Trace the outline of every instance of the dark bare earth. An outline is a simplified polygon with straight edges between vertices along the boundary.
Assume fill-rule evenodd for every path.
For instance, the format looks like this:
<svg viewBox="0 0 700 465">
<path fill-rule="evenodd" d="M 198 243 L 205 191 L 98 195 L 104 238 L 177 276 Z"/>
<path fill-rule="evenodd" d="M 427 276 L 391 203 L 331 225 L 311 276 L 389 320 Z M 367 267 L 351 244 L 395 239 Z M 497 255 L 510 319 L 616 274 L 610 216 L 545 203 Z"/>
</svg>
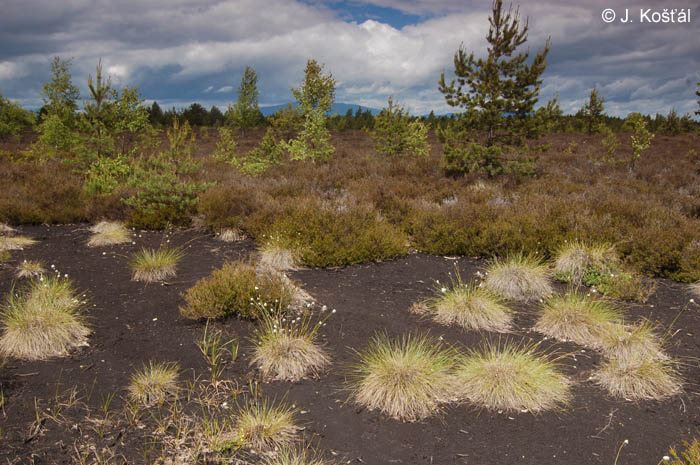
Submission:
<svg viewBox="0 0 700 465">
<path fill-rule="evenodd" d="M 547 414 L 479 412 L 465 406 L 452 406 L 427 421 L 404 424 L 347 402 L 343 371 L 353 359 L 352 349 L 361 349 L 378 330 L 395 336 L 412 330 L 427 331 L 457 346 L 474 347 L 484 339 L 497 336 L 442 327 L 407 312 L 412 303 L 430 294 L 436 280 L 444 281 L 456 264 L 467 279 L 484 264 L 479 260 L 413 254 L 391 262 L 353 266 L 339 270 L 309 269 L 290 274 L 320 303 L 337 310 L 321 334 L 333 358 L 333 366 L 318 379 L 308 379 L 295 384 L 279 382 L 262 385 L 264 396 L 283 398 L 298 407 L 305 438 L 339 462 L 373 464 L 451 464 L 492 465 L 519 464 L 612 465 L 621 442 L 628 440 L 617 463 L 621 465 L 657 464 L 671 446 L 693 438 L 700 428 L 700 305 L 690 304 L 687 286 L 662 279 L 647 305 L 627 305 L 633 319 L 648 318 L 666 327 L 685 308 L 671 330 L 667 352 L 681 362 L 679 369 L 686 382 L 684 395 L 666 401 L 634 403 L 613 399 L 587 379 L 600 360 L 598 355 L 571 344 L 556 343 L 550 348 L 569 354 L 560 362 L 575 382 L 573 403 L 561 412 Z M 86 248 L 89 233 L 86 226 L 21 227 L 20 233 L 41 241 L 24 251 L 14 252 L 12 260 L 0 270 L 0 286 L 3 296 L 12 288 L 16 265 L 23 259 L 37 259 L 69 276 L 89 300 L 87 315 L 94 331 L 89 345 L 62 359 L 31 363 L 8 359 L 0 371 L 4 408 L 0 413 L 0 463 L 27 464 L 75 463 L 75 443 L 91 436 L 99 448 L 135 463 L 145 463 L 150 437 L 140 429 L 123 424 L 101 437 L 84 421 L 88 410 L 93 417 L 110 394 L 117 393 L 108 410 L 119 411 L 131 373 L 149 360 L 179 362 L 183 379 L 208 376 L 206 364 L 195 343 L 202 335 L 205 323 L 186 320 L 177 312 L 184 291 L 225 261 L 249 256 L 253 249 L 252 242 L 222 243 L 205 233 L 190 230 L 171 233 L 137 232 L 134 244 L 107 248 Z M 178 277 L 166 285 L 131 282 L 126 255 L 142 246 L 153 247 L 167 240 L 184 247 L 186 256 L 178 268 Z M 216 324 L 230 337 L 239 337 L 242 355 L 224 374 L 243 388 L 258 375 L 249 365 L 251 322 L 231 319 Z M 541 339 L 531 330 L 536 305 L 518 305 L 517 332 L 506 337 L 518 340 Z M 63 409 L 58 422 L 42 414 L 57 411 L 57 398 L 76 385 L 83 406 Z"/>
</svg>

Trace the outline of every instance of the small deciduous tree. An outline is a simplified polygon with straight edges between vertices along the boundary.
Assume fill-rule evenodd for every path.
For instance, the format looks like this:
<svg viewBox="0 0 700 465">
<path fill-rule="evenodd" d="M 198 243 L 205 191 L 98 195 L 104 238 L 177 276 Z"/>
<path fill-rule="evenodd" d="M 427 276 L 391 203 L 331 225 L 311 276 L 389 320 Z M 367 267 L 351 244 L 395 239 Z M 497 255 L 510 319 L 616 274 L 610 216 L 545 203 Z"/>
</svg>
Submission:
<svg viewBox="0 0 700 465">
<path fill-rule="evenodd" d="M 586 121 L 588 134 L 590 135 L 597 131 L 601 123 L 604 110 L 604 97 L 599 96 L 597 88 L 593 88 L 590 93 L 588 102 L 583 107 L 581 110 L 581 114 Z"/>
<path fill-rule="evenodd" d="M 36 118 L 35 114 L 22 108 L 19 104 L 11 101 L 3 96 L 2 92 L 0 92 L 0 139 L 8 137 L 13 137 L 17 138 L 23 131 L 32 128 L 36 122 Z"/>
<path fill-rule="evenodd" d="M 371 133 L 374 143 L 375 151 L 379 154 L 387 156 L 403 156 L 416 155 L 423 156 L 428 154 L 430 148 L 427 141 L 427 127 L 418 120 L 412 121 L 407 110 L 393 102 L 393 97 L 389 97 L 388 106 L 381 111 L 375 120 L 374 129 Z"/>
<path fill-rule="evenodd" d="M 641 153 L 650 147 L 654 134 L 647 129 L 647 120 L 639 113 L 630 113 L 627 118 L 626 124 L 632 131 L 631 139 L 633 152 L 630 164 L 630 169 L 634 170 L 637 160 L 641 157 Z"/>
<path fill-rule="evenodd" d="M 228 114 L 229 124 L 240 129 L 241 133 L 244 133 L 246 129 L 258 126 L 261 124 L 264 118 L 258 107 L 259 93 L 257 86 L 258 76 L 255 70 L 251 66 L 246 66 L 238 91 L 238 99 L 235 105 L 229 108 Z"/>
<path fill-rule="evenodd" d="M 548 40 L 544 48 L 536 54 L 528 65 L 529 50 L 515 54 L 517 49 L 527 41 L 528 22 L 521 24 L 518 10 L 511 7 L 504 12 L 502 0 L 494 0 L 489 20 L 490 26 L 487 40 L 489 44 L 487 57 L 476 59 L 473 52 L 468 54 L 463 44 L 454 56 L 454 62 L 456 79 L 447 84 L 443 73 L 439 82 L 439 89 L 444 95 L 449 105 L 463 108 L 475 116 L 468 121 L 486 131 L 488 147 L 502 140 L 508 140 L 527 133 L 527 127 L 531 122 L 531 115 L 538 98 L 541 82 L 541 76 L 546 67 L 546 57 L 551 47 Z"/>
<path fill-rule="evenodd" d="M 328 159 L 335 149 L 330 143 L 330 133 L 326 126 L 327 113 L 333 104 L 335 95 L 335 81 L 331 73 L 324 73 L 323 65 L 318 64 L 315 60 L 309 59 L 305 71 L 305 77 L 300 87 L 291 90 L 299 103 L 303 117 L 303 128 L 296 138 L 288 142 L 283 142 L 283 146 L 289 153 L 291 159 Z"/>
<path fill-rule="evenodd" d="M 40 153 L 40 158 L 44 159 L 47 155 L 56 155 L 63 152 L 68 152 L 72 150 L 77 141 L 77 136 L 75 132 L 75 113 L 80 95 L 78 88 L 72 82 L 72 77 L 70 73 L 71 60 L 63 60 L 57 56 L 53 59 L 51 66 L 52 79 L 43 86 L 42 92 L 45 113 L 39 127 L 39 143 L 33 150 Z"/>
</svg>

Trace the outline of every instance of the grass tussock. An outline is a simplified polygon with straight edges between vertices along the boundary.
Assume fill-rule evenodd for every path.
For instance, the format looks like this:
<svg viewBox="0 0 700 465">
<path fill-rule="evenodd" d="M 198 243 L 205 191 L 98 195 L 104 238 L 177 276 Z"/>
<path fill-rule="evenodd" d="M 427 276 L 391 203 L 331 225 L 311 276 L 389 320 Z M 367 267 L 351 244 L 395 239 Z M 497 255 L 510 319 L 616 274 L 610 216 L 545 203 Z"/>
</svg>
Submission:
<svg viewBox="0 0 700 465">
<path fill-rule="evenodd" d="M 145 365 L 131 376 L 130 382 L 127 389 L 129 397 L 133 400 L 147 407 L 155 406 L 159 406 L 169 398 L 175 397 L 179 390 L 177 382 L 179 367 L 177 363 L 171 363 L 165 362 L 161 363 L 149 361 L 148 365 Z"/>
<path fill-rule="evenodd" d="M 540 315 L 534 327 L 536 331 L 559 340 L 570 341 L 591 348 L 601 348 L 605 342 L 611 340 L 610 332 L 613 330 L 613 326 L 620 321 L 623 315 L 621 310 L 612 303 L 603 299 L 572 292 L 564 295 L 553 296 L 542 304 Z"/>
<path fill-rule="evenodd" d="M 16 229 L 4 223 L 0 223 L 0 236 L 13 236 L 17 231 Z"/>
<path fill-rule="evenodd" d="M 540 260 L 532 256 L 519 254 L 504 259 L 496 258 L 488 265 L 486 278 L 484 282 L 486 288 L 509 300 L 524 302 L 545 298 L 551 295 L 553 291 L 550 281 L 550 272 L 548 267 Z"/>
<path fill-rule="evenodd" d="M 241 407 L 236 415 L 235 427 L 243 447 L 260 452 L 269 452 L 279 448 L 289 447 L 297 441 L 300 429 L 296 424 L 295 418 L 296 410 L 281 403 L 257 399 L 249 401 Z"/>
<path fill-rule="evenodd" d="M 657 334 L 655 325 L 647 321 L 643 321 L 635 324 L 615 324 L 610 326 L 602 339 L 601 350 L 606 357 L 616 360 L 621 364 L 626 365 L 632 364 L 635 360 L 649 358 L 660 360 L 668 360 L 668 356 L 664 353 L 661 340 Z"/>
<path fill-rule="evenodd" d="M 92 234 L 87 244 L 90 247 L 97 247 L 108 246 L 126 243 L 131 241 L 129 232 L 123 224 L 118 222 L 102 221 L 89 228 Z"/>
<path fill-rule="evenodd" d="M 201 279 L 184 294 L 185 305 L 180 307 L 180 313 L 189 319 L 220 318 L 236 314 L 243 317 L 252 318 L 258 318 L 258 310 L 262 304 L 269 305 L 276 303 L 286 307 L 291 301 L 293 297 L 293 290 L 288 281 L 284 279 L 283 275 L 267 270 L 257 270 L 252 264 L 237 261 L 225 264 L 222 268 L 215 270 L 208 276 Z"/>
<path fill-rule="evenodd" d="M 331 465 L 331 463 L 322 457 L 320 453 L 308 447 L 292 447 L 286 446 L 265 457 L 264 460 L 263 465 Z"/>
<path fill-rule="evenodd" d="M 244 233 L 238 229 L 234 228 L 223 228 L 220 232 L 216 234 L 216 238 L 221 241 L 226 242 L 236 242 L 244 240 L 246 237 Z"/>
<path fill-rule="evenodd" d="M 696 298 L 700 299 L 700 281 L 699 281 L 690 285 L 690 291 L 692 295 Z"/>
<path fill-rule="evenodd" d="M 694 438 L 691 442 L 683 441 L 683 449 L 670 448 L 669 452 L 670 458 L 669 465 L 700 465 L 700 441 L 698 438 Z"/>
<path fill-rule="evenodd" d="M 256 329 L 253 341 L 255 345 L 250 365 L 255 365 L 261 372 L 264 378 L 271 380 L 298 381 L 311 373 L 317 374 L 330 364 L 330 358 L 326 351 L 316 342 L 319 329 L 324 326 L 330 313 L 313 324 L 311 314 L 295 317 L 284 314 L 278 306 L 269 313 L 264 311 L 260 312 L 262 316 L 261 326 Z"/>
<path fill-rule="evenodd" d="M 370 409 L 376 409 L 393 418 L 403 421 L 414 421 L 426 418 L 437 412 L 440 404 L 453 399 L 454 383 L 452 372 L 455 364 L 456 354 L 453 349 L 447 347 L 439 340 L 423 335 L 408 334 L 396 339 L 389 339 L 384 333 L 374 337 L 367 348 L 357 353 L 359 361 L 352 366 L 350 381 L 352 397 L 356 403 Z"/>
<path fill-rule="evenodd" d="M 623 361 L 613 359 L 606 360 L 593 374 L 592 378 L 597 384 L 604 388 L 614 397 L 631 401 L 654 400 L 661 400 L 681 393 L 683 381 L 669 360 L 662 360 L 649 356 Z"/>
<path fill-rule="evenodd" d="M 132 280 L 136 281 L 151 282 L 161 282 L 176 276 L 176 270 L 178 262 L 184 257 L 184 253 L 180 249 L 172 248 L 162 247 L 158 249 L 144 249 L 131 255 L 130 264 L 132 271 Z"/>
<path fill-rule="evenodd" d="M 271 239 L 262 243 L 258 252 L 258 262 L 260 267 L 280 272 L 296 270 L 299 268 L 299 260 L 294 251 L 284 247 L 276 239 Z"/>
<path fill-rule="evenodd" d="M 31 280 L 22 289 L 10 291 L 0 313 L 0 322 L 3 332 L 0 338 L 0 354 L 26 360 L 40 360 L 67 355 L 73 349 L 87 344 L 87 338 L 90 332 L 81 313 L 83 303 L 69 280 L 55 277 L 47 277 Z"/>
<path fill-rule="evenodd" d="M 427 301 L 428 312 L 436 323 L 447 325 L 455 325 L 468 330 L 480 330 L 502 332 L 510 331 L 513 317 L 513 311 L 507 307 L 501 297 L 485 287 L 474 284 L 464 284 L 458 276 L 457 281 L 452 283 L 451 287 L 443 287 L 437 290 L 437 295 Z"/>
<path fill-rule="evenodd" d="M 474 349 L 461 359 L 455 373 L 456 383 L 461 398 L 467 400 L 479 407 L 493 410 L 541 412 L 559 408 L 569 402 L 571 398 L 570 387 L 571 383 L 567 377 L 561 373 L 551 357 L 539 352 L 536 345 L 520 346 L 507 342 L 502 344 L 489 343 L 478 349 Z"/>
<path fill-rule="evenodd" d="M 0 252 L 18 250 L 22 250 L 27 247 L 31 246 L 37 243 L 37 241 L 33 239 L 27 237 L 19 236 L 12 236 L 0 235 Z"/>
<path fill-rule="evenodd" d="M 582 284 L 585 276 L 593 270 L 595 270 L 600 273 L 609 273 L 616 270 L 619 260 L 615 251 L 614 247 L 608 244 L 588 244 L 584 242 L 576 240 L 577 241 L 567 242 L 556 250 L 554 261 L 554 274 L 556 279 L 573 284 L 577 286 Z"/>
<path fill-rule="evenodd" d="M 38 277 L 44 274 L 46 270 L 43 265 L 40 261 L 28 260 L 30 261 L 24 260 L 17 268 L 16 276 L 19 278 L 31 278 Z"/>
</svg>

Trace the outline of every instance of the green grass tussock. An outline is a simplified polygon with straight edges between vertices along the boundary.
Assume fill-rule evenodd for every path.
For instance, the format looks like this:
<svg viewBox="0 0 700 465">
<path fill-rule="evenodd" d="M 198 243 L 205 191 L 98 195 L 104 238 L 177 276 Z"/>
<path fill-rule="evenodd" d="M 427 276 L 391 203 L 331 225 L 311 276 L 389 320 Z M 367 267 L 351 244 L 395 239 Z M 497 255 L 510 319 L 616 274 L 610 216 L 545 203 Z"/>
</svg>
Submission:
<svg viewBox="0 0 700 465">
<path fill-rule="evenodd" d="M 441 403 L 453 400 L 455 387 L 452 373 L 456 358 L 456 352 L 439 341 L 426 335 L 408 334 L 396 339 L 389 339 L 384 333 L 373 337 L 368 347 L 357 353 L 359 360 L 351 367 L 350 384 L 353 400 L 358 404 L 371 409 L 377 409 L 389 416 L 401 421 L 416 421 L 430 416 L 437 412 Z"/>
<path fill-rule="evenodd" d="M 548 297 L 554 292 L 550 280 L 550 272 L 546 264 L 532 256 L 521 254 L 516 254 L 503 259 L 497 258 L 491 261 L 486 270 L 487 274 L 484 284 L 486 288 L 509 300 L 524 302 L 541 299 Z"/>
<path fill-rule="evenodd" d="M 683 441 L 683 450 L 677 449 L 672 447 L 669 451 L 670 458 L 669 465 L 700 465 L 700 441 L 698 438 L 694 438 L 691 442 Z"/>
<path fill-rule="evenodd" d="M 21 236 L 8 236 L 0 235 L 0 252 L 9 251 L 19 250 L 23 250 L 24 248 L 29 247 L 37 243 L 37 241 L 33 239 Z"/>
<path fill-rule="evenodd" d="M 125 226 L 121 223 L 117 222 L 101 221 L 90 228 L 92 234 L 87 244 L 90 247 L 97 247 L 115 245 L 126 243 L 131 241 L 129 233 Z"/>
<path fill-rule="evenodd" d="M 591 297 L 575 292 L 571 292 L 564 295 L 557 295 L 550 298 L 541 305 L 540 315 L 534 327 L 536 331 L 559 340 L 570 341 L 591 348 L 599 348 L 612 339 L 611 333 L 615 324 L 620 322 L 623 315 L 622 311 L 611 302 L 597 297 Z"/>
<path fill-rule="evenodd" d="M 297 412 L 295 408 L 276 402 L 265 399 L 254 399 L 249 401 L 239 408 L 235 418 L 235 427 L 243 447 L 265 453 L 281 448 L 288 447 L 297 442 L 300 429 L 296 423 L 295 417 Z"/>
<path fill-rule="evenodd" d="M 130 259 L 130 264 L 133 273 L 131 278 L 135 281 L 152 282 L 158 282 L 170 279 L 176 276 L 176 270 L 178 262 L 185 256 L 181 249 L 162 247 L 158 249 L 141 249 L 141 251 L 133 253 Z"/>
<path fill-rule="evenodd" d="M 456 385 L 459 390 L 459 396 L 480 408 L 510 411 L 528 411 L 534 413 L 560 408 L 571 400 L 570 380 L 560 372 L 551 357 L 539 352 L 536 345 L 519 346 L 509 342 L 504 343 L 488 343 L 478 349 L 473 349 L 461 359 L 455 373 Z"/>
<path fill-rule="evenodd" d="M 215 270 L 208 276 L 201 279 L 184 294 L 185 305 L 180 307 L 180 313 L 189 319 L 221 318 L 235 314 L 247 318 L 258 318 L 260 304 L 271 305 L 276 303 L 285 307 L 291 303 L 294 291 L 287 281 L 280 274 L 267 270 L 257 271 L 254 265 L 239 261 L 225 264 L 222 268 Z"/>
<path fill-rule="evenodd" d="M 147 407 L 162 405 L 167 399 L 176 397 L 179 391 L 177 380 L 179 371 L 179 367 L 177 363 L 157 362 L 149 361 L 148 365 L 145 365 L 131 376 L 130 382 L 127 388 L 128 396 L 132 399 Z"/>
<path fill-rule="evenodd" d="M 40 360 L 67 355 L 71 350 L 87 344 L 87 339 L 90 331 L 81 312 L 84 306 L 70 281 L 51 276 L 30 280 L 22 288 L 9 292 L 0 314 L 0 323 L 3 332 L 0 338 L 0 354 L 26 360 Z"/>
<path fill-rule="evenodd" d="M 513 316 L 513 311 L 506 306 L 502 298 L 495 293 L 482 286 L 474 284 L 463 284 L 460 278 L 449 287 L 443 287 L 437 290 L 436 295 L 426 302 L 428 312 L 436 323 L 447 325 L 456 325 L 468 330 L 480 330 L 502 332 L 508 332 L 511 328 Z"/>
</svg>

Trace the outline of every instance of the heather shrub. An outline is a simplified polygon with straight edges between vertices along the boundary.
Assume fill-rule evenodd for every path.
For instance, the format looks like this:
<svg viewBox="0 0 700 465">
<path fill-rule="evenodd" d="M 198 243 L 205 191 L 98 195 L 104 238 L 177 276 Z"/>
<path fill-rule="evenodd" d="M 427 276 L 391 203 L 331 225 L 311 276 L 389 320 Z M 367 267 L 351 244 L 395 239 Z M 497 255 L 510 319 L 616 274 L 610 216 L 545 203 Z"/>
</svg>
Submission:
<svg viewBox="0 0 700 465">
<path fill-rule="evenodd" d="M 268 271 L 257 271 L 253 265 L 239 261 L 226 264 L 221 268 L 213 271 L 210 275 L 201 279 L 184 294 L 185 304 L 180 307 L 180 313 L 187 318 L 193 319 L 212 318 L 221 318 L 235 314 L 247 318 L 257 318 L 259 309 L 276 303 L 286 308 L 292 297 L 292 290 L 286 281 L 279 274 Z"/>
<path fill-rule="evenodd" d="M 402 231 L 378 216 L 376 211 L 369 206 L 355 205 L 338 208 L 320 205 L 314 202 L 309 202 L 287 210 L 271 227 L 271 235 L 277 237 L 280 245 L 292 251 L 298 256 L 300 263 L 311 266 L 327 267 L 390 259 L 406 254 L 407 237 Z"/>
</svg>

